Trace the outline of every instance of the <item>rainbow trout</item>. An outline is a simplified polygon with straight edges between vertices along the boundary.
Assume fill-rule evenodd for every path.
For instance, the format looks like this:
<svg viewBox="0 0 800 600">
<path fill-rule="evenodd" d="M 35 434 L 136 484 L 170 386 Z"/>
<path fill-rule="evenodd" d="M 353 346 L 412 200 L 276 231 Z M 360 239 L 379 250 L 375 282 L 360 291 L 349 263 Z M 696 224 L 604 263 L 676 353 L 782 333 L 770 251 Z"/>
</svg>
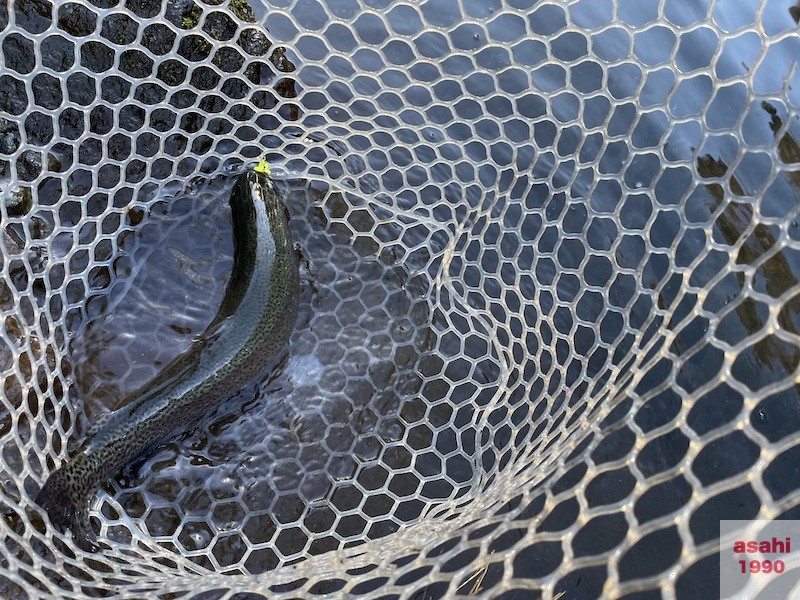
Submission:
<svg viewBox="0 0 800 600">
<path fill-rule="evenodd" d="M 164 368 L 157 377 L 129 395 L 121 408 L 93 426 L 86 440 L 72 459 L 52 473 L 37 496 L 36 502 L 47 511 L 52 523 L 62 531 L 70 529 L 77 544 L 85 550 L 96 549 L 88 515 L 89 505 L 99 486 L 129 463 L 183 430 L 196 424 L 214 408 L 264 372 L 287 341 L 295 323 L 299 293 L 298 259 L 291 241 L 286 212 L 269 179 L 259 173 L 246 173 L 237 181 L 230 199 L 234 237 L 234 262 L 231 276 L 219 311 L 207 329 L 194 340 L 190 348 Z"/>
</svg>

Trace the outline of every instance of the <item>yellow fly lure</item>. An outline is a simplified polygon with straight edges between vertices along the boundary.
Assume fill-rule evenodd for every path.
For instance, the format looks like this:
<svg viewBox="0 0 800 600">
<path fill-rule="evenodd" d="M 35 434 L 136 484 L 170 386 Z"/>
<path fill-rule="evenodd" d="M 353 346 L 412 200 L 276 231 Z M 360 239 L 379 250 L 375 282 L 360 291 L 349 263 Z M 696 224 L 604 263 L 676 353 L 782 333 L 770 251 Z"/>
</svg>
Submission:
<svg viewBox="0 0 800 600">
<path fill-rule="evenodd" d="M 269 177 L 271 172 L 268 162 L 262 160 L 254 167 L 254 171 L 267 177 Z"/>
</svg>

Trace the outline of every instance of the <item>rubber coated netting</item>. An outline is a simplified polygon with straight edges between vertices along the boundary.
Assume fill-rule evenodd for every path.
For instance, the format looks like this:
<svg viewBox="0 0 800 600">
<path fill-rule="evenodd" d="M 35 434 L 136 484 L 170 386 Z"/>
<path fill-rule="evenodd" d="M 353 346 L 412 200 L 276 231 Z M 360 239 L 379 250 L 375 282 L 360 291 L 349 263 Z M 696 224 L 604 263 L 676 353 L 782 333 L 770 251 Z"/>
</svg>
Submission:
<svg viewBox="0 0 800 600">
<path fill-rule="evenodd" d="M 262 4 L 240 0 L 9 0 L 0 9 L 0 211 L 2 252 L 0 278 L 0 448 L 0 595 L 6 598 L 305 598 L 327 596 L 547 598 L 713 598 L 718 595 L 719 519 L 798 518 L 800 267 L 800 96 L 798 6 L 794 0 L 269 0 Z M 291 217 L 293 239 L 303 256 L 301 311 L 283 368 L 244 390 L 208 421 L 106 483 L 91 508 L 94 527 L 109 549 L 90 555 L 54 529 L 32 500 L 49 473 L 66 460 L 93 421 L 180 353 L 213 317 L 231 271 L 233 242 L 227 201 L 235 174 L 262 157 L 269 159 Z"/>
</svg>

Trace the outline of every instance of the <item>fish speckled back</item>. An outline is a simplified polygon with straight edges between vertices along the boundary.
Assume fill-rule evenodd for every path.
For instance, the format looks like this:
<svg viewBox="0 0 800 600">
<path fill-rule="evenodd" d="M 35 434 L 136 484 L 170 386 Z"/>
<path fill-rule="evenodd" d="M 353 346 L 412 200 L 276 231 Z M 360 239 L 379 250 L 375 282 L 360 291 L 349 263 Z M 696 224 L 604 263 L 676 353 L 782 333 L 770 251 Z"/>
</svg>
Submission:
<svg viewBox="0 0 800 600">
<path fill-rule="evenodd" d="M 219 311 L 210 325 L 185 353 L 176 358 L 153 380 L 131 394 L 122 408 L 94 427 L 87 440 L 75 456 L 51 475 L 37 497 L 37 503 L 46 510 L 53 524 L 62 530 L 71 529 L 78 545 L 91 550 L 94 537 L 88 522 L 89 505 L 99 485 L 127 464 L 177 432 L 195 424 L 213 408 L 233 395 L 264 371 L 288 339 L 295 322 L 299 292 L 298 260 L 291 242 L 285 210 L 267 178 L 254 172 L 240 176 L 231 196 L 235 248 L 232 275 Z"/>
</svg>

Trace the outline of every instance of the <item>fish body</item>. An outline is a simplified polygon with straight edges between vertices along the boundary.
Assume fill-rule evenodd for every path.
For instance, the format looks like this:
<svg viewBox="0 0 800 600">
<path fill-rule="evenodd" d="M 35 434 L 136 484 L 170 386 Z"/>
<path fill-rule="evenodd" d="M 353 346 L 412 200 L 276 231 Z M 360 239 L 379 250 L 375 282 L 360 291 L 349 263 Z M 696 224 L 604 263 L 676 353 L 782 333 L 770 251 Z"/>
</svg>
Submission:
<svg viewBox="0 0 800 600">
<path fill-rule="evenodd" d="M 48 512 L 51 522 L 61 530 L 70 529 L 79 546 L 92 550 L 94 537 L 88 521 L 89 505 L 99 486 L 133 460 L 187 428 L 195 425 L 214 408 L 264 372 L 287 341 L 295 323 L 299 294 L 298 259 L 291 241 L 286 212 L 268 178 L 258 173 L 246 173 L 237 180 L 230 200 L 234 234 L 234 262 L 231 277 L 217 315 L 204 332 L 194 340 L 190 348 L 170 363 L 152 380 L 128 396 L 124 406 L 93 427 L 87 439 L 73 458 L 50 475 L 35 501 Z"/>
</svg>

